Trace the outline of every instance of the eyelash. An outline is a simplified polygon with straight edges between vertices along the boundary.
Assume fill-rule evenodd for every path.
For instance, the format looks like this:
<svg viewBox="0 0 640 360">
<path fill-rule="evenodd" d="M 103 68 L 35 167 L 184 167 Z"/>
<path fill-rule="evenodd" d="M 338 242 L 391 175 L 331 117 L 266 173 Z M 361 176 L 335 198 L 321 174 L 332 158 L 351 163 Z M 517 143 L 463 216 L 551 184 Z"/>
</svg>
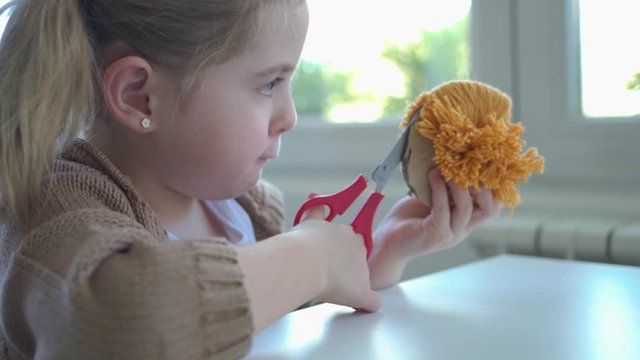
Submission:
<svg viewBox="0 0 640 360">
<path fill-rule="evenodd" d="M 263 94 L 267 96 L 270 96 L 274 88 L 280 84 L 284 79 L 279 77 L 263 85 L 259 88 L 259 91 Z"/>
</svg>

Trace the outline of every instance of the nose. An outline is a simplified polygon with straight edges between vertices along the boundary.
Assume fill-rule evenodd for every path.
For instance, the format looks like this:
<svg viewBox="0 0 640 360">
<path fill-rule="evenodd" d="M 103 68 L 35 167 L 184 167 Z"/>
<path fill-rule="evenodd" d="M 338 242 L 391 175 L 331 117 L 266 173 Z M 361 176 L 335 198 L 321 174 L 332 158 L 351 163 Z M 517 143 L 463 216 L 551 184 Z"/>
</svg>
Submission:
<svg viewBox="0 0 640 360">
<path fill-rule="evenodd" d="M 295 125 L 297 121 L 297 114 L 291 93 L 289 91 L 274 113 L 272 118 L 269 131 L 270 135 L 275 136 L 281 135 L 287 132 L 292 129 Z"/>
</svg>

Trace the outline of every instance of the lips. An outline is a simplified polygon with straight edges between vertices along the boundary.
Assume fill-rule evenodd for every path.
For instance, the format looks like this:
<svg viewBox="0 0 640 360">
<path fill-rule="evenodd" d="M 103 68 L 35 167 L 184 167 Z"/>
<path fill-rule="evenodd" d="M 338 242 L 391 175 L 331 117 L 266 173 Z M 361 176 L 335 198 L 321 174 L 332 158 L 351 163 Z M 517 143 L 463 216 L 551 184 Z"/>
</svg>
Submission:
<svg viewBox="0 0 640 360">
<path fill-rule="evenodd" d="M 272 160 L 277 158 L 277 155 L 264 155 L 259 158 L 262 160 L 267 161 Z"/>
<path fill-rule="evenodd" d="M 272 150 L 268 151 L 265 153 L 260 157 L 261 159 L 272 160 L 277 158 L 279 154 L 279 149 L 275 149 L 277 150 Z"/>
<path fill-rule="evenodd" d="M 276 142 L 267 148 L 265 152 L 261 157 L 261 159 L 272 160 L 277 158 L 279 154 L 280 146 L 280 138 L 278 138 Z"/>
</svg>

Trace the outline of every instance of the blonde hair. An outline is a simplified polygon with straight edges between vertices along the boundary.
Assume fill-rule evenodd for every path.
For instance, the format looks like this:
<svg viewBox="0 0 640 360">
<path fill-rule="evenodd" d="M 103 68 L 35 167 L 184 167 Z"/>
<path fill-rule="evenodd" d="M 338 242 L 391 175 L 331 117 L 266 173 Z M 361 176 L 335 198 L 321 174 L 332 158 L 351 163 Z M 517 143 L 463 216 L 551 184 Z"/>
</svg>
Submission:
<svg viewBox="0 0 640 360">
<path fill-rule="evenodd" d="M 221 63 L 243 51 L 253 39 L 264 8 L 276 3 L 302 4 L 302 0 L 182 0 L 13 0 L 1 9 L 0 14 L 11 9 L 11 14 L 0 44 L 0 190 L 3 213 L 8 219 L 18 223 L 33 210 L 32 204 L 53 164 L 53 159 L 75 138 L 92 124 L 101 105 L 101 69 L 105 67 L 100 56 L 103 48 L 117 41 L 125 43 L 135 52 L 153 64 L 179 76 L 183 93 L 193 86 L 199 74 L 210 65 Z"/>
</svg>

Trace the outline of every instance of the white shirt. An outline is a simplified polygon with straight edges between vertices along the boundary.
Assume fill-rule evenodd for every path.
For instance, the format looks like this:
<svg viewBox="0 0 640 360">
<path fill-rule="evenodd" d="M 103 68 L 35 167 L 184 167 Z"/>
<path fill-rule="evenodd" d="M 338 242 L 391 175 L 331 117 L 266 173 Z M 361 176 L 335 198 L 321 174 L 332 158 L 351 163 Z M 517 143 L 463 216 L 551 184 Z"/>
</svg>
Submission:
<svg viewBox="0 0 640 360">
<path fill-rule="evenodd" d="M 230 199 L 226 200 L 204 201 L 204 203 L 213 216 L 220 221 L 226 236 L 233 244 L 251 244 L 256 242 L 255 234 L 250 217 L 244 209 L 235 199 Z M 166 232 L 170 241 L 180 240 L 180 238 L 168 231 Z"/>
</svg>

